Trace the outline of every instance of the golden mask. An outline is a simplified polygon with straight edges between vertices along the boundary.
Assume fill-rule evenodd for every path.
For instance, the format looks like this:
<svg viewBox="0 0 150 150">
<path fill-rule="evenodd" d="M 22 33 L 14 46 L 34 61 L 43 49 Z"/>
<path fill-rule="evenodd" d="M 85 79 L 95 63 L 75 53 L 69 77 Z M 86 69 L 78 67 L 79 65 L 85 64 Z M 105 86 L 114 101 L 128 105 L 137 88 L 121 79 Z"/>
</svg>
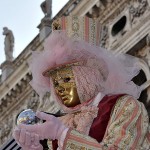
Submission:
<svg viewBox="0 0 150 150">
<path fill-rule="evenodd" d="M 72 68 L 71 66 L 65 66 L 67 67 L 62 67 L 58 69 L 51 71 L 50 75 L 53 81 L 54 86 L 56 93 L 61 99 L 63 104 L 68 107 L 73 107 L 79 104 L 80 104 L 79 96 L 78 95 L 76 86 L 74 77 L 73 73 Z"/>
</svg>

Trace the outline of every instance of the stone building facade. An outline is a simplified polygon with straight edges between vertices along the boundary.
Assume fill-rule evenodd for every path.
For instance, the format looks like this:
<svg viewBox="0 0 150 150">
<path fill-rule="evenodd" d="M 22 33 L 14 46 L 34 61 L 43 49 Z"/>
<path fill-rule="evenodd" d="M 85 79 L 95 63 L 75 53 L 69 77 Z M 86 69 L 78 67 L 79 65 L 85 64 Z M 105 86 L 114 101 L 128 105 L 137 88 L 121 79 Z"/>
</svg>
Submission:
<svg viewBox="0 0 150 150">
<path fill-rule="evenodd" d="M 67 16 L 68 15 L 87 16 L 92 18 L 96 18 L 100 21 L 102 25 L 101 34 L 101 46 L 116 53 L 127 53 L 135 56 L 140 58 L 139 64 L 141 67 L 141 71 L 139 75 L 132 80 L 138 85 L 141 85 L 150 80 L 150 14 L 150 0 L 84 0 L 70 0 L 54 18 L 52 19 L 45 17 L 42 20 L 39 26 L 39 33 L 29 44 L 23 51 L 12 63 L 13 70 L 9 76 L 4 81 L 0 83 L 0 145 L 6 142 L 11 138 L 12 130 L 14 128 L 16 121 L 16 117 L 22 110 L 30 108 L 36 111 L 37 109 L 53 113 L 57 113 L 59 110 L 59 108 L 51 98 L 50 93 L 46 93 L 43 99 L 39 99 L 39 97 L 29 84 L 32 77 L 27 63 L 30 58 L 31 50 L 36 51 L 43 51 L 43 42 L 46 37 L 51 33 L 51 23 L 53 19 L 60 17 L 63 15 Z M 148 85 L 143 91 L 139 100 L 144 103 L 150 115 L 150 88 Z M 1 65 L 1 69 L 5 65 L 6 61 Z"/>
</svg>

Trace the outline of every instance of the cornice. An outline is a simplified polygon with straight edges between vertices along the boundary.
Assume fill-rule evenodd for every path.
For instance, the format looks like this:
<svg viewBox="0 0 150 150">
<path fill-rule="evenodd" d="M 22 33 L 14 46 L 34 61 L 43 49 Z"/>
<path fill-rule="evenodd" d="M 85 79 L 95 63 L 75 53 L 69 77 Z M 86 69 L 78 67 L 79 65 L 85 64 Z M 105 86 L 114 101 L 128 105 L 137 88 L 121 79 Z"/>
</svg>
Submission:
<svg viewBox="0 0 150 150">
<path fill-rule="evenodd" d="M 80 3 L 83 3 L 81 2 L 85 0 L 69 0 L 69 2 L 57 13 L 59 14 L 55 14 L 57 15 L 53 18 L 54 21 L 57 17 L 58 18 L 62 16 L 67 16 L 72 13 L 74 9 L 80 5 Z"/>
<path fill-rule="evenodd" d="M 40 49 L 38 48 L 42 46 L 42 44 L 39 39 L 39 33 L 26 47 L 20 54 L 13 62 L 16 68 L 22 64 L 29 56 L 31 53 L 31 51 L 36 51 L 34 50 Z"/>
<path fill-rule="evenodd" d="M 130 0 L 130 2 L 127 0 L 112 0 L 114 1 L 110 4 L 105 6 L 105 9 L 101 10 L 100 10 L 99 14 L 100 13 L 99 19 L 101 23 L 104 23 L 109 21 L 109 22 L 115 18 L 117 14 L 118 15 L 121 14 L 119 13 L 123 11 L 125 7 L 131 3 L 131 2 L 135 0 Z"/>
<path fill-rule="evenodd" d="M 5 96 L 0 99 L 0 113 L 2 114 L 7 112 L 7 114 L 10 110 L 11 109 L 18 103 L 20 103 L 21 100 L 23 100 L 25 95 L 26 95 L 27 91 L 30 91 L 31 94 L 31 89 L 32 89 L 29 84 L 29 82 L 31 79 L 31 74 L 28 73 L 24 76 L 25 77 L 18 81 L 17 84 L 15 84 L 11 90 L 6 90 L 6 92 Z M 8 109 L 9 107 L 9 111 Z"/>
<path fill-rule="evenodd" d="M 99 0 L 83 0 L 77 5 L 79 6 L 75 8 L 70 14 L 72 15 L 83 16 L 87 14 L 90 10 L 91 8 L 92 10 L 92 7 L 98 3 L 99 3 Z"/>
<path fill-rule="evenodd" d="M 1 96 L 0 94 L 0 99 L 2 99 L 7 93 L 11 92 L 11 91 L 15 86 L 15 85 L 21 81 L 26 75 L 29 71 L 29 66 L 28 68 L 27 62 L 24 62 L 21 66 L 16 69 L 5 81 L 1 83 L 0 90 Z"/>
<path fill-rule="evenodd" d="M 12 98 L 8 97 L 12 100 L 10 102 L 9 100 L 9 104 L 7 100 L 7 104 L 4 106 L 3 107 L 1 113 L 2 114 L 0 118 L 0 121 L 5 120 L 5 118 L 11 114 L 12 114 L 13 111 L 16 110 L 16 107 L 19 111 L 19 109 L 24 107 L 25 110 L 25 106 L 26 102 L 25 104 L 26 97 L 27 99 L 32 90 L 32 89 L 29 85 L 27 86 L 23 89 L 20 90 L 23 91 L 19 93 L 15 93 L 16 95 L 17 96 L 13 95 L 10 96 L 14 96 Z M 7 99 L 8 101 L 8 98 Z"/>
</svg>

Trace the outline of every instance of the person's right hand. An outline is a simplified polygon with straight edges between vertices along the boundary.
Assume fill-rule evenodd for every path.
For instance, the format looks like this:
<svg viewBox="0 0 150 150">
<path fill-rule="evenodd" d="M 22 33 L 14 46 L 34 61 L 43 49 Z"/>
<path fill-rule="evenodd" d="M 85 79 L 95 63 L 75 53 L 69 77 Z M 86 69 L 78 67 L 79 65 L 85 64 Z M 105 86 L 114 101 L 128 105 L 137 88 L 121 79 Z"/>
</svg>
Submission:
<svg viewBox="0 0 150 150">
<path fill-rule="evenodd" d="M 17 142 L 19 146 L 21 146 L 23 150 L 43 150 L 43 148 L 41 144 L 40 145 L 40 140 L 38 135 L 33 133 L 30 133 L 25 130 L 22 130 L 16 127 L 13 132 L 13 136 L 16 141 Z"/>
</svg>

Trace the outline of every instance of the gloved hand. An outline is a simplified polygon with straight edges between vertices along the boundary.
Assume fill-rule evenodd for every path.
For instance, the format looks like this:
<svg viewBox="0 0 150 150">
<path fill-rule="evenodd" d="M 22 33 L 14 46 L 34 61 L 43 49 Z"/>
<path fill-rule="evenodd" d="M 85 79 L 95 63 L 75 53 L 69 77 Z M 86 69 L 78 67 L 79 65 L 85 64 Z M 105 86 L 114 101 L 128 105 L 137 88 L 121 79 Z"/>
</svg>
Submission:
<svg viewBox="0 0 150 150">
<path fill-rule="evenodd" d="M 43 148 L 39 141 L 39 137 L 38 135 L 33 133 L 29 133 L 29 132 L 23 129 L 22 130 L 17 127 L 16 127 L 14 131 L 13 132 L 13 136 L 16 141 L 17 142 L 19 146 L 21 146 L 23 150 L 43 150 Z"/>
<path fill-rule="evenodd" d="M 49 115 L 45 113 L 41 112 L 37 112 L 36 115 L 39 119 L 41 119 L 47 121 L 41 124 L 29 125 L 20 124 L 18 127 L 22 130 L 20 131 L 25 130 L 27 131 L 25 132 L 33 133 L 37 135 L 39 135 L 40 140 L 47 139 L 56 140 L 54 139 L 59 139 L 59 138 L 64 130 L 67 128 L 59 119 L 51 115 Z"/>
</svg>

